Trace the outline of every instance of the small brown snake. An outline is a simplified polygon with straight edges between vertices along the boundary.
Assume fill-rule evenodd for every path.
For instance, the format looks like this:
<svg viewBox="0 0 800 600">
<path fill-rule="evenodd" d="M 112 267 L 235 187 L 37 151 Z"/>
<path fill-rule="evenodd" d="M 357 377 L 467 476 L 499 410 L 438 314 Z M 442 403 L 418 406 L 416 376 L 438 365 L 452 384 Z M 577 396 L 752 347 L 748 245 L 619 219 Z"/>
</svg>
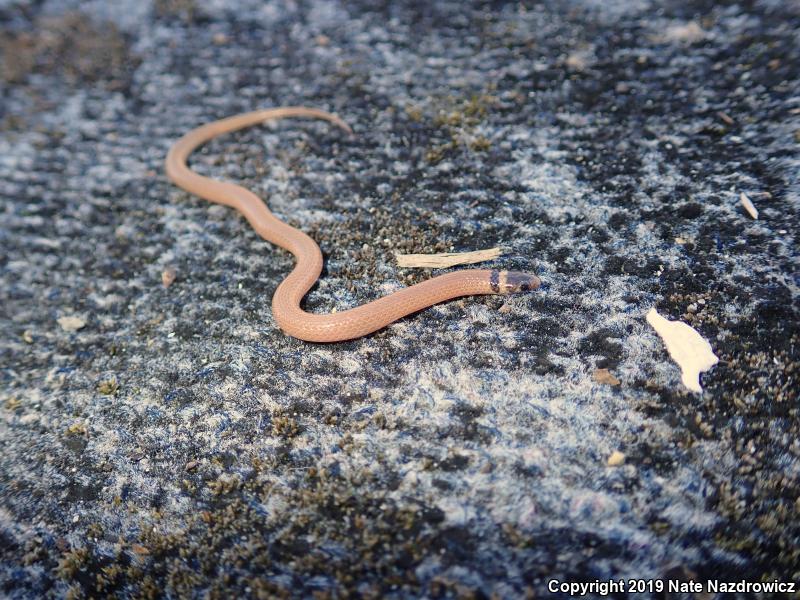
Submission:
<svg viewBox="0 0 800 600">
<path fill-rule="evenodd" d="M 335 342 L 357 338 L 374 332 L 403 317 L 438 303 L 463 296 L 490 294 L 506 294 L 537 289 L 541 282 L 535 275 L 513 271 L 467 269 L 448 273 L 400 290 L 368 303 L 345 311 L 323 315 L 305 312 L 300 305 L 303 298 L 318 279 L 323 265 L 322 253 L 317 243 L 304 233 L 276 218 L 261 199 L 241 186 L 201 176 L 188 168 L 186 161 L 194 150 L 214 137 L 271 120 L 289 117 L 305 117 L 323 119 L 352 134 L 350 127 L 337 116 L 320 110 L 302 107 L 282 107 L 245 113 L 209 123 L 191 131 L 178 140 L 169 150 L 165 164 L 167 176 L 178 186 L 209 201 L 233 207 L 243 215 L 262 238 L 291 252 L 297 260 L 296 266 L 276 290 L 272 303 L 273 316 L 280 328 L 289 335 L 303 340 L 317 342 Z"/>
</svg>

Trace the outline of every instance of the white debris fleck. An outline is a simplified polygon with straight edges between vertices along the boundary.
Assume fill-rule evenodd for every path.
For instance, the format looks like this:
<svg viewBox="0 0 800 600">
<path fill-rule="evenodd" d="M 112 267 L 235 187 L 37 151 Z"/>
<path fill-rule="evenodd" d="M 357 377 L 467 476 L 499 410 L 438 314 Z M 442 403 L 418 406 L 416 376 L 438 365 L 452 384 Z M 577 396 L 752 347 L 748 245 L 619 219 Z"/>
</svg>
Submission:
<svg viewBox="0 0 800 600">
<path fill-rule="evenodd" d="M 665 30 L 663 34 L 659 37 L 665 41 L 670 42 L 676 42 L 693 43 L 701 41 L 706 38 L 707 33 L 696 21 L 692 21 L 685 23 L 679 23 L 669 27 Z"/>
<path fill-rule="evenodd" d="M 708 370 L 716 364 L 719 359 L 714 353 L 709 342 L 702 337 L 695 329 L 685 323 L 678 321 L 671 321 L 665 318 L 653 308 L 646 315 L 647 322 L 653 327 L 663 340 L 670 355 L 682 370 L 682 382 L 686 387 L 695 392 L 702 392 L 700 381 L 700 373 Z"/>
<path fill-rule="evenodd" d="M 625 454 L 619 451 L 614 450 L 607 460 L 607 466 L 619 466 L 625 463 Z"/>
<path fill-rule="evenodd" d="M 82 328 L 86 325 L 86 320 L 80 317 L 76 316 L 64 316 L 57 319 L 58 323 L 64 331 L 71 332 L 77 331 Z"/>
<path fill-rule="evenodd" d="M 741 203 L 749 214 L 754 220 L 758 220 L 759 213 L 758 211 L 750 199 L 743 191 L 740 195 L 740 199 Z"/>
</svg>

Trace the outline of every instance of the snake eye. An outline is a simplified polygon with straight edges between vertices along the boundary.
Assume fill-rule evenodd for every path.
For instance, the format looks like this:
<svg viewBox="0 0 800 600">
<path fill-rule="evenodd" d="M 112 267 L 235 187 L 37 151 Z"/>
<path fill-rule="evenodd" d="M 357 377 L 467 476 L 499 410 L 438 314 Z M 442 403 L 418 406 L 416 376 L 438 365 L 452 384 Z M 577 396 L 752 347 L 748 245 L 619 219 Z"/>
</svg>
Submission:
<svg viewBox="0 0 800 600">
<path fill-rule="evenodd" d="M 509 294 L 514 293 L 531 291 L 537 289 L 541 283 L 540 279 L 535 275 L 528 273 L 516 271 L 504 271 L 500 273 L 500 283 L 501 293 Z"/>
</svg>

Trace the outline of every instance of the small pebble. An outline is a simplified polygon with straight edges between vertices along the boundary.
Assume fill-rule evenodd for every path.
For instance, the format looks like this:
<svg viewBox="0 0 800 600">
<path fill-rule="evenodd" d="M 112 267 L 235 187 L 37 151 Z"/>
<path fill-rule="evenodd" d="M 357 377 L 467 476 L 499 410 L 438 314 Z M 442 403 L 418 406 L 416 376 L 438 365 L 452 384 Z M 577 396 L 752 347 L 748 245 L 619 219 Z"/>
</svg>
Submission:
<svg viewBox="0 0 800 600">
<path fill-rule="evenodd" d="M 177 273 L 175 268 L 171 267 L 168 267 L 162 272 L 161 277 L 162 283 L 165 288 L 167 288 L 175 281 Z"/>
<path fill-rule="evenodd" d="M 622 452 L 618 451 L 614 451 L 607 460 L 607 465 L 613 467 L 622 465 L 625 461 L 625 456 Z"/>
</svg>

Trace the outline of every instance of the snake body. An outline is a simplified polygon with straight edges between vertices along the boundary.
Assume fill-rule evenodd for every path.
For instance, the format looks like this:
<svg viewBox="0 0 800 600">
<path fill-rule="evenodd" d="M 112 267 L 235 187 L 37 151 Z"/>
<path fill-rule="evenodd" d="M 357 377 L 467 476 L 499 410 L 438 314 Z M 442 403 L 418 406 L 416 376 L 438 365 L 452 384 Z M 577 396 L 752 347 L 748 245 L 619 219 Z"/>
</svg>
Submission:
<svg viewBox="0 0 800 600">
<path fill-rule="evenodd" d="M 223 134 L 268 121 L 288 117 L 318 118 L 329 122 L 352 134 L 350 127 L 337 116 L 320 110 L 303 107 L 282 107 L 244 113 L 203 125 L 184 135 L 169 150 L 165 163 L 167 175 L 176 185 L 207 200 L 235 208 L 243 215 L 262 238 L 291 252 L 296 259 L 296 266 L 276 290 L 272 303 L 273 317 L 280 328 L 289 335 L 310 342 L 334 342 L 358 338 L 374 332 L 403 317 L 438 303 L 463 296 L 489 294 L 505 294 L 536 289 L 541 282 L 535 275 L 513 271 L 467 269 L 448 273 L 400 290 L 358 307 L 332 314 L 313 314 L 304 311 L 299 304 L 318 279 L 323 265 L 322 253 L 317 243 L 306 234 L 276 218 L 259 197 L 241 186 L 199 175 L 187 167 L 187 159 L 194 150 L 211 139 Z"/>
</svg>

